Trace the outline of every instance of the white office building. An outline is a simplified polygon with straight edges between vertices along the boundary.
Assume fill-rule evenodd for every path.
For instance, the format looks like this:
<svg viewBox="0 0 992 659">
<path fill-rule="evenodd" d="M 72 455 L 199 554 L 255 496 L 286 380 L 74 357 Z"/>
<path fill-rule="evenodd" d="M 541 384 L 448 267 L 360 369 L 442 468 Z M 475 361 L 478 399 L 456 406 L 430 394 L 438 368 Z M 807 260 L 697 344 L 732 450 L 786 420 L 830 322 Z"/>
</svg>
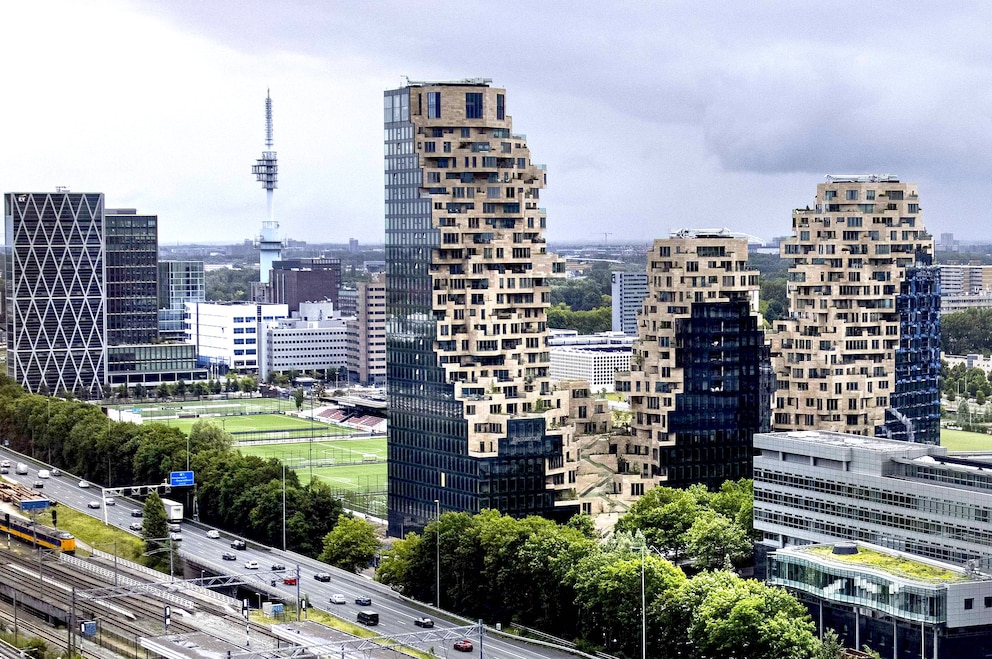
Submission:
<svg viewBox="0 0 992 659">
<path fill-rule="evenodd" d="M 613 332 L 621 332 L 632 337 L 638 337 L 637 317 L 648 292 L 647 271 L 636 272 L 615 271 L 611 273 L 612 327 Z"/>
<path fill-rule="evenodd" d="M 616 373 L 629 371 L 634 343 L 637 337 L 627 336 L 621 332 L 607 332 L 590 335 L 580 335 L 574 331 L 561 331 L 553 330 L 548 342 L 550 357 L 550 376 L 552 381 L 571 380 L 588 380 L 590 390 L 597 392 L 604 389 L 610 392 L 614 391 L 614 378 Z"/>
<path fill-rule="evenodd" d="M 269 372 L 308 371 L 323 371 L 330 368 L 346 369 L 348 359 L 348 320 L 334 311 L 332 302 L 317 303 L 300 303 L 299 318 L 284 319 L 271 323 L 263 324 L 259 345 L 259 375 L 261 380 L 267 380 Z"/>
<path fill-rule="evenodd" d="M 949 456 L 944 447 L 824 431 L 796 431 L 754 434 L 754 527 L 765 549 L 846 540 L 864 542 L 958 565 L 971 565 L 987 572 L 992 566 L 992 463 L 971 458 Z"/>
<path fill-rule="evenodd" d="M 259 342 L 264 325 L 288 318 L 289 313 L 287 304 L 230 303 L 218 302 L 187 302 L 185 306 L 184 320 L 185 342 L 195 344 L 199 365 L 216 369 L 217 374 L 229 370 L 253 372 L 259 369 Z"/>
</svg>

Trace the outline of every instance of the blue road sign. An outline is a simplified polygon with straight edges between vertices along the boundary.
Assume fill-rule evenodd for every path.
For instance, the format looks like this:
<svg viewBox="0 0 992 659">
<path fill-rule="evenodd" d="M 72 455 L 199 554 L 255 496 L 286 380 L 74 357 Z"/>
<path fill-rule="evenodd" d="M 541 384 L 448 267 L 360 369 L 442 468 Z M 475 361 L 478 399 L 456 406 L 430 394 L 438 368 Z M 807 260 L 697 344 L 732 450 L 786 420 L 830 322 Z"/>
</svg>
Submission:
<svg viewBox="0 0 992 659">
<path fill-rule="evenodd" d="M 170 478 L 169 485 L 174 487 L 189 486 L 194 486 L 194 471 L 175 471 L 170 473 Z"/>
<path fill-rule="evenodd" d="M 50 501 L 47 499 L 35 499 L 31 500 L 24 500 L 20 502 L 20 510 L 23 512 L 38 511 L 47 509 L 50 505 Z"/>
<path fill-rule="evenodd" d="M 89 620 L 85 621 L 80 621 L 80 633 L 85 636 L 95 636 L 97 632 L 97 624 L 96 620 Z"/>
</svg>

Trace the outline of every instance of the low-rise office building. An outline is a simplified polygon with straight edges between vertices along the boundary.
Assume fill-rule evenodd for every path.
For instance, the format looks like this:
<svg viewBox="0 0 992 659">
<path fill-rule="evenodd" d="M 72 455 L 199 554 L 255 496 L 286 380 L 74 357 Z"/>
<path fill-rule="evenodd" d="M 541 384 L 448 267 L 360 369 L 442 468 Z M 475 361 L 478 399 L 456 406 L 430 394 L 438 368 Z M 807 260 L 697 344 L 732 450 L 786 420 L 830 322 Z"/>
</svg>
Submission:
<svg viewBox="0 0 992 659">
<path fill-rule="evenodd" d="M 266 381 L 270 372 L 303 371 L 324 371 L 330 368 L 343 369 L 347 366 L 348 344 L 347 320 L 333 311 L 333 305 L 329 303 L 300 303 L 299 308 L 301 318 L 284 319 L 262 325 L 259 343 L 259 377 Z"/>
<path fill-rule="evenodd" d="M 209 366 L 220 374 L 232 369 L 243 372 L 254 372 L 258 370 L 258 342 L 262 327 L 267 323 L 272 323 L 289 317 L 288 306 L 283 304 L 191 302 L 185 304 L 185 316 L 184 321 L 185 341 L 194 345 L 201 366 Z"/>
<path fill-rule="evenodd" d="M 554 331 L 548 342 L 550 355 L 550 376 L 552 381 L 573 380 L 586 380 L 593 392 L 604 390 L 613 392 L 615 373 L 629 371 L 636 337 L 626 335 L 622 332 L 606 332 L 589 335 L 581 335 L 573 331 L 560 332 Z"/>
<path fill-rule="evenodd" d="M 867 646 L 885 658 L 924 657 L 955 659 L 962 657 L 986 657 L 992 654 L 992 580 L 989 576 L 938 561 L 923 559 L 901 552 L 864 543 L 837 543 L 780 549 L 768 557 L 768 582 L 785 588 L 807 607 L 820 633 L 827 629 L 836 630 L 844 646 L 858 648 Z"/>
<path fill-rule="evenodd" d="M 946 449 L 936 446 L 824 431 L 797 431 L 754 434 L 754 527 L 761 537 L 756 552 L 761 566 L 761 555 L 770 549 L 843 540 L 866 542 L 957 565 L 970 565 L 984 571 L 992 571 L 992 463 L 970 458 L 948 456 Z"/>
</svg>

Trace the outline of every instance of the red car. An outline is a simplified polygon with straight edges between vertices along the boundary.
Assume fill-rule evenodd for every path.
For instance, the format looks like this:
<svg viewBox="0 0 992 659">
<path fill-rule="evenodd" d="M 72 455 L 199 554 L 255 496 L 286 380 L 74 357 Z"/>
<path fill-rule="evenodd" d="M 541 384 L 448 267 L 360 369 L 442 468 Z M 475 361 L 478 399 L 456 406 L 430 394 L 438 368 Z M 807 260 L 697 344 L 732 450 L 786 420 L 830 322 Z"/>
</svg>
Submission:
<svg viewBox="0 0 992 659">
<path fill-rule="evenodd" d="M 462 639 L 454 643 L 453 648 L 458 651 L 469 652 L 473 650 L 473 645 L 471 641 L 466 639 Z"/>
<path fill-rule="evenodd" d="M 285 585 L 297 585 L 297 577 L 293 576 L 294 577 L 284 577 L 281 582 Z"/>
</svg>

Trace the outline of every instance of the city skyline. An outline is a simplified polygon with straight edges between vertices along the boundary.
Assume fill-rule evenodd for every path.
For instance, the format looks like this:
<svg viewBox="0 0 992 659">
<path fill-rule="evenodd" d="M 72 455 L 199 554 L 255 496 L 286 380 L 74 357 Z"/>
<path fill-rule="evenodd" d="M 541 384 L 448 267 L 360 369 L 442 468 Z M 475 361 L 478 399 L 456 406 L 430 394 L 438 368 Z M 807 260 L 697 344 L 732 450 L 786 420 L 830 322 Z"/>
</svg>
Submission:
<svg viewBox="0 0 992 659">
<path fill-rule="evenodd" d="M 621 11 L 589 3 L 552 3 L 528 8 L 528 21 L 513 28 L 516 47 L 487 48 L 468 30 L 435 31 L 444 16 L 461 25 L 484 24 L 485 7 L 451 3 L 382 6 L 372 22 L 360 3 L 231 6 L 183 2 L 165 4 L 106 0 L 90 3 L 13 4 L 0 10 L 7 24 L 19 26 L 0 47 L 6 60 L 19 63 L 12 98 L 2 113 L 9 130 L 7 159 L 0 172 L 6 190 L 106 191 L 108 206 L 143 208 L 160 215 L 163 245 L 193 236 L 204 241 L 239 241 L 256 235 L 267 208 L 249 168 L 259 149 L 266 89 L 271 88 L 281 169 L 276 212 L 284 237 L 310 241 L 383 243 L 380 91 L 413 81 L 486 77 L 516 93 L 506 112 L 529 127 L 532 146 L 553 174 L 544 202 L 553 221 L 548 240 L 593 239 L 647 242 L 684 226 L 723 227 L 767 239 L 788 234 L 791 209 L 811 204 L 810 183 L 829 173 L 890 173 L 917 183 L 928 199 L 928 226 L 936 236 L 949 231 L 962 237 L 985 220 L 991 165 L 983 129 L 989 101 L 975 91 L 992 78 L 992 51 L 980 31 L 992 9 L 976 3 L 945 8 L 910 2 L 878 19 L 853 3 L 834 3 L 828 13 L 819 7 L 711 3 L 709 12 L 689 3 Z"/>
</svg>

